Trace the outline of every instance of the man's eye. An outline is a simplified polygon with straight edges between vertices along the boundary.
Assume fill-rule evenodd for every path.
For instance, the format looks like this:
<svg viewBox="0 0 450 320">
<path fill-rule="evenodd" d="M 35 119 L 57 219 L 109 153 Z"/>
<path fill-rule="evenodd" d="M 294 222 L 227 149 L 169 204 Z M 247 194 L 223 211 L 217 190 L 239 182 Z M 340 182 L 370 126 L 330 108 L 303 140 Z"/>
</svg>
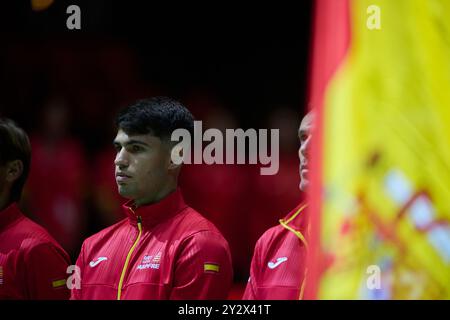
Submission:
<svg viewBox="0 0 450 320">
<path fill-rule="evenodd" d="M 121 147 L 120 145 L 115 145 L 114 148 L 118 154 L 119 151 L 120 153 Z"/>
<path fill-rule="evenodd" d="M 300 141 L 302 141 L 303 142 L 307 140 L 308 136 L 308 135 L 303 134 L 302 136 L 301 134 Z"/>
<path fill-rule="evenodd" d="M 131 152 L 138 152 L 142 150 L 142 148 L 138 146 L 132 146 L 131 150 L 133 151 Z"/>
</svg>

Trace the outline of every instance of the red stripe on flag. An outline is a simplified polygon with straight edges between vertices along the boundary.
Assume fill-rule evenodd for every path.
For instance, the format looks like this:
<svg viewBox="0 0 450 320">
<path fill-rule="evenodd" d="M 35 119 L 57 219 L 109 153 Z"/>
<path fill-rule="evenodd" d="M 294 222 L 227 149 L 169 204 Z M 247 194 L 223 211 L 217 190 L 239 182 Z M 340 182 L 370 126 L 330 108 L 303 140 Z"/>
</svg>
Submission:
<svg viewBox="0 0 450 320">
<path fill-rule="evenodd" d="M 350 0 L 315 0 L 312 34 L 312 44 L 310 48 L 310 62 L 309 77 L 310 81 L 309 94 L 310 107 L 316 111 L 316 127 L 313 138 L 311 157 L 311 182 L 308 197 L 311 205 L 310 216 L 310 246 L 307 261 L 307 268 L 308 272 L 305 289 L 305 299 L 316 299 L 320 278 L 324 265 L 324 259 L 320 251 L 321 210 L 323 183 L 322 174 L 324 104 L 324 98 L 327 87 L 335 72 L 342 63 L 349 48 L 351 35 L 350 22 Z"/>
</svg>

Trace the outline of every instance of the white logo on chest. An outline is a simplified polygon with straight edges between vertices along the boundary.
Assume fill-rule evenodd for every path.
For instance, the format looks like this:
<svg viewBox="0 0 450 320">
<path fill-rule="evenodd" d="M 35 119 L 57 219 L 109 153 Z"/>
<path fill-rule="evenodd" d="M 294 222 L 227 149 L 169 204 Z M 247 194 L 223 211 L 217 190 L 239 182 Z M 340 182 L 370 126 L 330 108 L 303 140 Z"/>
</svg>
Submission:
<svg viewBox="0 0 450 320">
<path fill-rule="evenodd" d="M 98 260 L 94 261 L 94 260 L 89 263 L 89 266 L 92 268 L 96 267 L 97 265 L 103 261 L 106 261 L 107 259 L 107 257 L 100 257 L 96 259 Z"/>
<path fill-rule="evenodd" d="M 273 269 L 277 267 L 284 262 L 288 260 L 288 258 L 286 257 L 281 257 L 276 259 L 278 260 L 275 263 L 271 261 L 269 262 L 268 263 L 268 267 L 271 269 Z"/>
</svg>

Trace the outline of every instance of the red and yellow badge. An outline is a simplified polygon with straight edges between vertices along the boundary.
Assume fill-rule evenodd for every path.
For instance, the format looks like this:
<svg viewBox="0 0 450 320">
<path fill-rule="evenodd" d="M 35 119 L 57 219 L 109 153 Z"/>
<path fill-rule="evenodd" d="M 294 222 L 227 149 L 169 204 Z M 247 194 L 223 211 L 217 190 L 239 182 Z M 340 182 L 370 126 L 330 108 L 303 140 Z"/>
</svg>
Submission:
<svg viewBox="0 0 450 320">
<path fill-rule="evenodd" d="M 66 279 L 60 279 L 52 281 L 52 287 L 55 289 L 62 287 L 66 285 Z"/>
<path fill-rule="evenodd" d="M 216 263 L 211 263 L 207 262 L 209 263 L 204 263 L 204 272 L 207 273 L 219 273 L 220 269 L 220 265 Z"/>
</svg>

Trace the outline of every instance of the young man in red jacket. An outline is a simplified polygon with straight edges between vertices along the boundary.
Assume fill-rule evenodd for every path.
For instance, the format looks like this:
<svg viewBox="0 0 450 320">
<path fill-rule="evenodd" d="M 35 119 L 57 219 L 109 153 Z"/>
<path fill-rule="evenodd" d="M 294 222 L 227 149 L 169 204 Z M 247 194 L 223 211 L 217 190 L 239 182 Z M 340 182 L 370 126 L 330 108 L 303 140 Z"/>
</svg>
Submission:
<svg viewBox="0 0 450 320">
<path fill-rule="evenodd" d="M 256 243 L 252 260 L 249 280 L 243 296 L 243 300 L 293 300 L 302 299 L 306 272 L 305 268 L 307 244 L 305 237 L 307 230 L 307 204 L 300 204 L 284 218 L 280 220 L 280 224 L 267 230 Z M 300 166 L 300 190 L 305 192 L 308 186 L 308 152 L 312 136 L 311 132 L 314 125 L 314 113 L 308 113 L 302 120 L 298 133 L 300 144 L 299 152 Z"/>
<path fill-rule="evenodd" d="M 177 183 L 180 167 L 172 162 L 171 154 L 174 144 L 171 140 L 172 131 L 181 127 L 193 134 L 193 118 L 190 112 L 178 102 L 169 98 L 159 97 L 140 101 L 121 112 L 117 119 L 118 132 L 114 141 L 117 154 L 115 160 L 115 175 L 119 193 L 130 200 L 121 207 L 127 218 L 107 228 L 85 240 L 76 264 L 80 269 L 81 289 L 72 289 L 72 299 L 226 299 L 231 285 L 232 277 L 232 267 L 228 244 L 216 227 L 197 212 L 185 204 Z"/>
<path fill-rule="evenodd" d="M 13 121 L 6 119 L 0 119 L 0 299 L 69 299 L 70 293 L 66 285 L 67 268 L 70 263 L 68 255 L 54 239 L 43 228 L 24 216 L 21 212 L 17 203 L 20 199 L 23 186 L 27 178 L 30 164 L 31 152 L 30 144 L 27 135 Z"/>
</svg>

